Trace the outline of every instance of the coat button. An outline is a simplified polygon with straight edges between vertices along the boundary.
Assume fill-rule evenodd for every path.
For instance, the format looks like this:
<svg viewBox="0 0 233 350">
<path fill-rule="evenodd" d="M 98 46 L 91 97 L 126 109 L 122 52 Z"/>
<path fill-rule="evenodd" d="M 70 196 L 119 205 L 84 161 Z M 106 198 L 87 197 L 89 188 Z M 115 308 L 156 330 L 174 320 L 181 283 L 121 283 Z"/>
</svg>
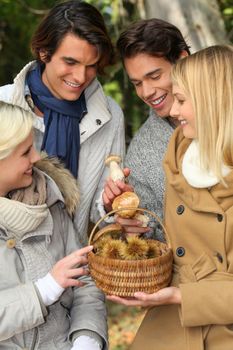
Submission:
<svg viewBox="0 0 233 350">
<path fill-rule="evenodd" d="M 185 254 L 185 249 L 182 247 L 178 247 L 176 250 L 176 255 L 179 257 L 183 257 Z"/>
<path fill-rule="evenodd" d="M 222 255 L 218 252 L 215 252 L 214 254 L 217 258 L 220 263 L 223 263 L 223 259 Z"/>
<path fill-rule="evenodd" d="M 9 249 L 10 249 L 14 248 L 16 244 L 16 240 L 12 238 L 12 239 L 7 240 L 6 244 Z"/>
<path fill-rule="evenodd" d="M 222 222 L 223 218 L 223 215 L 221 214 L 217 214 L 217 220 L 220 222 Z"/>
<path fill-rule="evenodd" d="M 179 205 L 176 210 L 177 214 L 179 215 L 183 214 L 183 213 L 185 209 L 183 205 Z"/>
<path fill-rule="evenodd" d="M 96 123 L 97 125 L 101 125 L 102 123 L 100 119 L 96 119 Z"/>
</svg>

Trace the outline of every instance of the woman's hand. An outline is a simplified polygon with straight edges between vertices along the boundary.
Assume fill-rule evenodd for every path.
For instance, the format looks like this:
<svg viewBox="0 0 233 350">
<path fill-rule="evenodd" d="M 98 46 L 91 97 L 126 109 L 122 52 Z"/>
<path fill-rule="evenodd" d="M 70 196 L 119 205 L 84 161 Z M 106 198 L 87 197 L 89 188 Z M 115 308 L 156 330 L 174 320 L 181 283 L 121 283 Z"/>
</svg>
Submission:
<svg viewBox="0 0 233 350">
<path fill-rule="evenodd" d="M 107 299 L 114 302 L 127 306 L 140 306 L 142 307 L 155 306 L 173 304 L 181 304 L 181 296 L 180 289 L 176 287 L 168 287 L 162 289 L 155 293 L 151 294 L 149 294 L 141 292 L 137 292 L 134 294 L 134 298 L 126 299 L 128 298 L 123 298 L 116 296 L 107 296 Z"/>
<path fill-rule="evenodd" d="M 75 286 L 81 287 L 84 283 L 76 279 L 81 276 L 89 274 L 88 268 L 82 266 L 87 264 L 87 258 L 86 254 L 90 252 L 93 248 L 93 246 L 88 246 L 81 249 L 75 251 L 69 255 L 60 260 L 55 264 L 50 273 L 55 280 L 61 287 L 65 288 Z"/>
<path fill-rule="evenodd" d="M 107 213 L 108 212 L 112 210 L 112 203 L 115 198 L 124 192 L 133 192 L 133 187 L 123 181 L 118 180 L 114 182 L 111 178 L 108 178 L 105 183 L 104 187 L 104 191 L 102 196 L 103 200 L 104 207 Z M 124 168 L 123 171 L 126 178 L 129 175 L 130 171 L 128 168 Z"/>
</svg>

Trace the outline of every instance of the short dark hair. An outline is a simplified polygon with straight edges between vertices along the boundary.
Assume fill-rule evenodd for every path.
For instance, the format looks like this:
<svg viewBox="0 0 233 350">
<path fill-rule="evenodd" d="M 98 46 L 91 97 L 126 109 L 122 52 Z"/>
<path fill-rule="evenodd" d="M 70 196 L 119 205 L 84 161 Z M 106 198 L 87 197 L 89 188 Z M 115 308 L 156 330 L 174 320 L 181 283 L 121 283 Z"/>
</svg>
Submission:
<svg viewBox="0 0 233 350">
<path fill-rule="evenodd" d="M 117 48 L 122 60 L 126 58 L 131 58 L 140 53 L 145 53 L 152 56 L 163 57 L 173 64 L 180 58 L 180 55 L 183 50 L 190 54 L 189 47 L 179 29 L 175 26 L 163 20 L 155 18 L 152 19 L 140 20 L 129 26 L 120 36 L 117 42 Z"/>
<path fill-rule="evenodd" d="M 71 33 L 78 36 L 78 37 L 87 41 L 92 45 L 96 46 L 100 55 L 100 59 L 98 63 L 98 72 L 102 73 L 105 66 L 114 63 L 114 50 L 104 22 L 103 16 L 101 14 L 95 7 L 85 2 L 76 0 L 61 3 L 54 6 L 40 23 L 33 36 L 31 42 L 31 49 L 33 54 L 38 61 L 40 61 L 40 53 L 43 49 L 46 53 L 45 61 L 49 62 L 66 34 Z"/>
</svg>

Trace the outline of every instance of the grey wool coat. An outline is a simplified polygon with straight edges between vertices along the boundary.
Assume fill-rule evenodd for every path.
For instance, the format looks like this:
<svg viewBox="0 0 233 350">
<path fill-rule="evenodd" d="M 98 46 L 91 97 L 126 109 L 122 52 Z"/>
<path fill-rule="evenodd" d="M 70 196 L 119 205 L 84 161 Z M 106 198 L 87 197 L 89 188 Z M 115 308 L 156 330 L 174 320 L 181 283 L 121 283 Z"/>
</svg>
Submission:
<svg viewBox="0 0 233 350">
<path fill-rule="evenodd" d="M 67 206 L 70 214 L 74 211 L 77 198 L 76 181 L 70 179 L 68 174 L 61 176 L 62 169 L 55 170 L 56 177 L 62 179 L 61 183 L 63 196 L 53 179 L 46 175 L 47 187 L 47 204 L 49 208 L 50 214 L 36 230 L 28 233 L 19 240 L 14 238 L 4 227 L 0 226 L 0 350 L 26 350 L 53 350 L 57 349 L 66 350 L 71 349 L 73 340 L 80 334 L 86 334 L 101 337 L 105 345 L 103 349 L 107 349 L 107 331 L 106 312 L 104 296 L 101 291 L 97 289 L 90 277 L 82 277 L 87 284 L 81 288 L 67 288 L 58 301 L 48 307 L 44 305 L 34 284 L 37 279 L 43 277 L 57 261 L 79 248 L 73 229 L 73 223 L 66 210 Z M 53 167 L 49 164 L 49 172 L 51 176 Z M 44 169 L 44 163 L 38 166 Z"/>
</svg>

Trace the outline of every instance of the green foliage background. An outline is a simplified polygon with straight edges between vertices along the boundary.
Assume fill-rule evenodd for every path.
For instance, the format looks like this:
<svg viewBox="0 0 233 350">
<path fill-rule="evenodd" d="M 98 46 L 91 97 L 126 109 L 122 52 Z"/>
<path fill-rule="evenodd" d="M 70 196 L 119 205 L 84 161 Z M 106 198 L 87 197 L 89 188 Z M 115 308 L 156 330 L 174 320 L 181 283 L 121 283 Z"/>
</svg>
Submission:
<svg viewBox="0 0 233 350">
<path fill-rule="evenodd" d="M 0 85 L 10 83 L 23 66 L 32 59 L 30 48 L 30 39 L 35 27 L 45 13 L 53 6 L 60 1 L 50 0 L 0 0 Z M 147 117 L 148 108 L 136 96 L 132 85 L 128 80 L 120 62 L 109 70 L 109 74 L 105 77 L 100 79 L 104 86 L 106 93 L 114 98 L 122 106 L 126 119 L 126 128 L 127 144 L 133 135 Z M 139 8 L 139 0 L 85 0 L 100 9 L 104 17 L 113 41 L 115 43 L 121 31 L 130 23 L 140 17 Z M 225 23 L 229 38 L 233 42 L 233 0 L 218 0 L 219 4 Z"/>
<path fill-rule="evenodd" d="M 30 39 L 34 30 L 38 23 L 48 10 L 50 8 L 60 1 L 48 0 L 0 0 L 0 85 L 10 83 L 16 75 L 26 63 L 33 59 L 30 50 Z M 106 77 L 99 77 L 107 94 L 113 97 L 122 106 L 126 119 L 126 132 L 128 143 L 147 115 L 147 108 L 136 96 L 133 87 L 129 82 L 120 62 L 118 62 L 115 66 L 110 68 Z M 103 15 L 114 43 L 122 30 L 129 23 L 139 18 L 135 1 L 111 0 L 86 0 L 90 3 L 97 7 Z"/>
</svg>

